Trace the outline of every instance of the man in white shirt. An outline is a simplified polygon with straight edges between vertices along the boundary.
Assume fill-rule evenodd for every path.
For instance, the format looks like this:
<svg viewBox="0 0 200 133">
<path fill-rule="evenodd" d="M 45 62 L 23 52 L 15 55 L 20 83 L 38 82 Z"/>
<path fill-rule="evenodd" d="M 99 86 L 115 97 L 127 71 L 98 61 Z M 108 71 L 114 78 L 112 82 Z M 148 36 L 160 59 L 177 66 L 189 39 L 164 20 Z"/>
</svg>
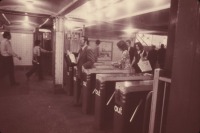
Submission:
<svg viewBox="0 0 200 133">
<path fill-rule="evenodd" d="M 15 57 L 19 59 L 20 61 L 21 59 L 21 57 L 19 56 L 13 51 L 12 46 L 10 41 L 11 37 L 11 36 L 10 32 L 6 31 L 3 34 L 3 40 L 2 40 L 0 45 L 1 61 L 1 73 L 0 78 L 2 78 L 8 74 L 10 80 L 11 86 L 15 86 L 20 85 L 15 81 L 14 70 L 14 66 L 13 57 Z"/>
</svg>

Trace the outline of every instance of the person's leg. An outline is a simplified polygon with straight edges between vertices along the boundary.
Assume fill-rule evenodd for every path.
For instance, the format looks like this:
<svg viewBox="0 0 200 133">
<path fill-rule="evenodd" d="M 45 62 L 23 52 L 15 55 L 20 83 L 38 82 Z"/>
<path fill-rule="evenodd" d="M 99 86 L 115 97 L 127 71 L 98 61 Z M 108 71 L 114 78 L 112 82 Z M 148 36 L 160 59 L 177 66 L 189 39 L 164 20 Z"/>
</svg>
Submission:
<svg viewBox="0 0 200 133">
<path fill-rule="evenodd" d="M 2 64 L 2 57 L 0 53 L 0 79 L 1 79 L 3 75 L 2 74 L 3 70 L 2 69 L 3 62 Z"/>
<path fill-rule="evenodd" d="M 15 76 L 14 66 L 13 57 L 11 56 L 9 56 L 7 61 L 8 73 L 11 85 L 18 85 L 18 83 L 16 83 Z"/>
<path fill-rule="evenodd" d="M 77 94 L 76 105 L 80 105 L 82 101 L 81 95 L 82 91 L 82 82 L 81 78 L 77 78 Z"/>
<path fill-rule="evenodd" d="M 39 56 L 38 58 L 39 63 L 38 68 L 38 76 L 39 80 L 43 80 L 43 74 L 41 62 L 41 58 Z"/>
<path fill-rule="evenodd" d="M 43 74 L 41 64 L 39 64 L 38 67 L 38 76 L 39 80 L 43 80 Z"/>
<path fill-rule="evenodd" d="M 1 57 L 0 62 L 0 79 L 3 79 L 5 76 L 7 71 L 6 66 L 6 61 L 5 57 L 1 56 L 0 59 Z"/>
<path fill-rule="evenodd" d="M 33 64 L 33 65 L 31 69 L 26 73 L 27 79 L 29 79 L 30 78 L 32 74 L 36 72 L 38 68 L 38 65 L 34 63 Z"/>
</svg>

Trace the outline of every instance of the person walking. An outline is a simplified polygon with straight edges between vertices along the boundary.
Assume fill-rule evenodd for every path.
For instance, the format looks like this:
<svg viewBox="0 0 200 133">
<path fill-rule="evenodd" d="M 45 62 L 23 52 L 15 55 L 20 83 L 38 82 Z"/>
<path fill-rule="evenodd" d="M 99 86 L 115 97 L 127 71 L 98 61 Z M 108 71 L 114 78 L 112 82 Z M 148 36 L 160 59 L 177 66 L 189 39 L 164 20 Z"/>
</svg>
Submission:
<svg viewBox="0 0 200 133">
<path fill-rule="evenodd" d="M 42 49 L 40 46 L 40 42 L 41 44 L 40 40 L 35 40 L 34 44 L 33 53 L 33 58 L 32 63 L 33 65 L 31 69 L 26 73 L 27 80 L 29 80 L 29 79 L 33 73 L 37 72 L 38 73 L 38 77 L 39 81 L 43 80 L 43 75 L 41 63 L 41 52 L 46 53 L 51 53 L 51 51 L 46 51 L 48 50 Z"/>
<path fill-rule="evenodd" d="M 15 57 L 19 60 L 21 60 L 21 57 L 18 55 L 13 51 L 11 41 L 10 43 L 11 37 L 11 33 L 9 31 L 5 31 L 3 34 L 3 39 L 0 44 L 0 48 L 1 58 L 0 56 L 1 64 L 1 68 L 0 77 L 1 79 L 7 75 L 9 76 L 9 78 L 11 86 L 17 86 L 20 84 L 16 82 L 15 77 L 14 64 L 13 57 Z"/>
</svg>

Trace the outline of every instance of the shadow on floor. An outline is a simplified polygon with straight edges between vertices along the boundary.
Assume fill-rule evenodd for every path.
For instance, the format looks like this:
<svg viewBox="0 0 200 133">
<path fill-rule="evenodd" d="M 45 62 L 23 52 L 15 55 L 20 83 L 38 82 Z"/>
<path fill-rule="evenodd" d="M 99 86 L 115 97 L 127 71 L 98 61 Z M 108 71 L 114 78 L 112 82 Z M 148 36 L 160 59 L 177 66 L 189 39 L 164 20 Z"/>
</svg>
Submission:
<svg viewBox="0 0 200 133">
<path fill-rule="evenodd" d="M 94 119 L 94 115 L 86 115 L 81 112 L 81 107 L 73 107 L 73 97 L 68 96 L 64 91 L 59 90 L 55 90 L 52 79 L 51 78 L 47 78 L 40 83 L 34 75 L 30 80 L 31 81 L 26 81 L 25 74 L 26 71 L 22 70 L 16 70 L 16 78 L 19 82 L 21 86 L 14 87 L 10 87 L 7 77 L 0 82 L 0 132 L 3 133 L 111 133 L 111 130 L 107 131 L 103 130 L 104 131 L 95 130 L 93 126 Z"/>
</svg>

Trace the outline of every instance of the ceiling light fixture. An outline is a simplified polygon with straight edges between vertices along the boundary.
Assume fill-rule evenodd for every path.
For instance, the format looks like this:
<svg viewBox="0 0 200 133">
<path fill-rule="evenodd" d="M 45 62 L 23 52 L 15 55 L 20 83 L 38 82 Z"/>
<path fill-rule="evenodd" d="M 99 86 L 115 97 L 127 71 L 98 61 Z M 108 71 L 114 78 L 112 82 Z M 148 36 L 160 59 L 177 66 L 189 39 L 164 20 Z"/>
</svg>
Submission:
<svg viewBox="0 0 200 133">
<path fill-rule="evenodd" d="M 34 2 L 35 1 L 27 0 L 25 4 L 26 5 L 28 9 L 33 9 L 34 7 L 33 6 Z"/>
<path fill-rule="evenodd" d="M 128 29 L 122 30 L 128 34 L 131 34 L 137 32 L 137 29 L 130 28 L 126 28 Z"/>
<path fill-rule="evenodd" d="M 28 22 L 29 20 L 28 16 L 25 16 L 25 22 Z"/>
</svg>

